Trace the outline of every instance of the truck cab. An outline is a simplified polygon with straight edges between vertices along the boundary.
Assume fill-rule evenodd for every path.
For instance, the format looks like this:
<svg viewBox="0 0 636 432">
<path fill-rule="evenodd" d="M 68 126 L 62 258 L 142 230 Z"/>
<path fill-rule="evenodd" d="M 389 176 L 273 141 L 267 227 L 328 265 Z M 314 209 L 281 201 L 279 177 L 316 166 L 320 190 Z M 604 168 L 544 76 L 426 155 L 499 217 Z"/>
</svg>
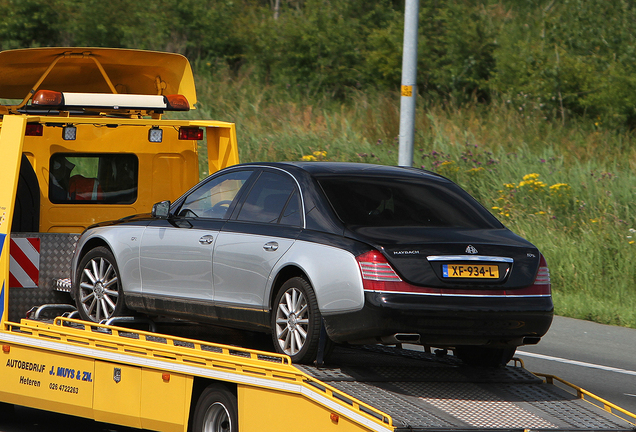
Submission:
<svg viewBox="0 0 636 432">
<path fill-rule="evenodd" d="M 235 124 L 208 120 L 182 120 L 197 102 L 193 74 L 188 60 L 179 54 L 106 48 L 37 48 L 0 52 L 0 98 L 10 103 L 0 106 L 0 168 L 7 176 L 17 175 L 16 190 L 7 192 L 12 205 L 10 279 L 8 290 L 12 290 L 9 319 L 19 319 L 31 307 L 19 299 L 28 299 L 28 303 L 68 303 L 70 257 L 79 233 L 92 224 L 150 211 L 154 202 L 172 200 L 199 181 L 202 176 L 238 162 Z M 199 151 L 207 154 L 207 165 L 200 166 Z"/>
</svg>

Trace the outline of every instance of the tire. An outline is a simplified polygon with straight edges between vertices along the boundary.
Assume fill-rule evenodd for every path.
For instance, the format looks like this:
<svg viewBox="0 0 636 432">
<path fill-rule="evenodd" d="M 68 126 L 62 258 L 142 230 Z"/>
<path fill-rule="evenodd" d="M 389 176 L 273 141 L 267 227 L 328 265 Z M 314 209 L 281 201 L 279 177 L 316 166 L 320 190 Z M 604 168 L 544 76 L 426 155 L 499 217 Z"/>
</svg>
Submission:
<svg viewBox="0 0 636 432">
<path fill-rule="evenodd" d="M 294 277 L 284 283 L 276 296 L 272 311 L 271 324 L 273 342 L 277 352 L 289 355 L 293 363 L 312 363 L 316 358 L 318 347 L 321 319 L 315 294 L 309 283 L 303 277 Z"/>
<path fill-rule="evenodd" d="M 459 346 L 454 351 L 455 356 L 462 360 L 465 365 L 479 367 L 503 367 L 511 360 L 515 353 L 516 347 L 497 348 L 481 346 Z"/>
<path fill-rule="evenodd" d="M 198 399 L 194 413 L 192 428 L 192 432 L 238 432 L 238 408 L 237 399 L 235 395 L 223 386 L 218 384 L 213 384 L 206 388 Z"/>
<path fill-rule="evenodd" d="M 119 275 L 119 270 L 113 254 L 106 247 L 98 247 L 91 250 L 81 259 L 76 276 L 76 285 L 74 289 L 74 293 L 77 309 L 81 318 L 88 321 L 97 322 L 113 317 L 126 315 L 128 311 L 125 306 L 125 301 Z"/>
</svg>

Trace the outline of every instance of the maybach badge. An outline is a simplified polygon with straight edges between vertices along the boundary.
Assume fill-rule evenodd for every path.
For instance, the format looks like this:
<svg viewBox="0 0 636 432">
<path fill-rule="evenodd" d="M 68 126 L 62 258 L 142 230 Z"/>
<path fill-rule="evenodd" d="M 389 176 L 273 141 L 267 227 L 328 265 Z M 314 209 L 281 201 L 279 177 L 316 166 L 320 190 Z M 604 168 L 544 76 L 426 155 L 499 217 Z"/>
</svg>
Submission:
<svg viewBox="0 0 636 432">
<path fill-rule="evenodd" d="M 121 380 L 121 368 L 114 368 L 113 378 L 116 383 L 119 383 Z"/>
<path fill-rule="evenodd" d="M 470 245 L 468 245 L 466 249 L 466 253 L 471 254 L 477 254 L 478 252 L 478 251 L 474 246 Z"/>
</svg>

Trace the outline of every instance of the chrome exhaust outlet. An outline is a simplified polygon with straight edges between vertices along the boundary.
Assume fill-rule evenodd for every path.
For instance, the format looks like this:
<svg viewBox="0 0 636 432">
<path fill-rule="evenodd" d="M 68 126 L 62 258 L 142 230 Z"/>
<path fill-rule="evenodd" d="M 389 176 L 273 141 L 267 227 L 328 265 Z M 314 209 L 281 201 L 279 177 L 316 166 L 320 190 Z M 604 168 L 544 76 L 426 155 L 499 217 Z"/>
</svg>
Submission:
<svg viewBox="0 0 636 432">
<path fill-rule="evenodd" d="M 385 344 L 399 344 L 403 343 L 418 344 L 420 343 L 420 334 L 401 333 L 397 333 L 390 336 L 385 336 L 381 338 L 381 342 Z"/>
</svg>

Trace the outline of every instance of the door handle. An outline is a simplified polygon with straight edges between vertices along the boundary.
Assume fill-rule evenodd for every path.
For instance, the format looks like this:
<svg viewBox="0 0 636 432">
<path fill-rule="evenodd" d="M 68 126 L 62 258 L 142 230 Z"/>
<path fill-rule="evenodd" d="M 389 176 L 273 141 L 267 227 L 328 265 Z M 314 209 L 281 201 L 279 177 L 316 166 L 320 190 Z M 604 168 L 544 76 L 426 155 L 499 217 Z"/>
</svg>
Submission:
<svg viewBox="0 0 636 432">
<path fill-rule="evenodd" d="M 199 243 L 203 245 L 208 245 L 213 243 L 214 239 L 212 235 L 204 235 L 199 239 Z"/>
<path fill-rule="evenodd" d="M 263 249 L 267 251 L 275 251 L 277 250 L 279 246 L 277 242 L 273 241 L 270 241 L 263 246 Z"/>
</svg>

